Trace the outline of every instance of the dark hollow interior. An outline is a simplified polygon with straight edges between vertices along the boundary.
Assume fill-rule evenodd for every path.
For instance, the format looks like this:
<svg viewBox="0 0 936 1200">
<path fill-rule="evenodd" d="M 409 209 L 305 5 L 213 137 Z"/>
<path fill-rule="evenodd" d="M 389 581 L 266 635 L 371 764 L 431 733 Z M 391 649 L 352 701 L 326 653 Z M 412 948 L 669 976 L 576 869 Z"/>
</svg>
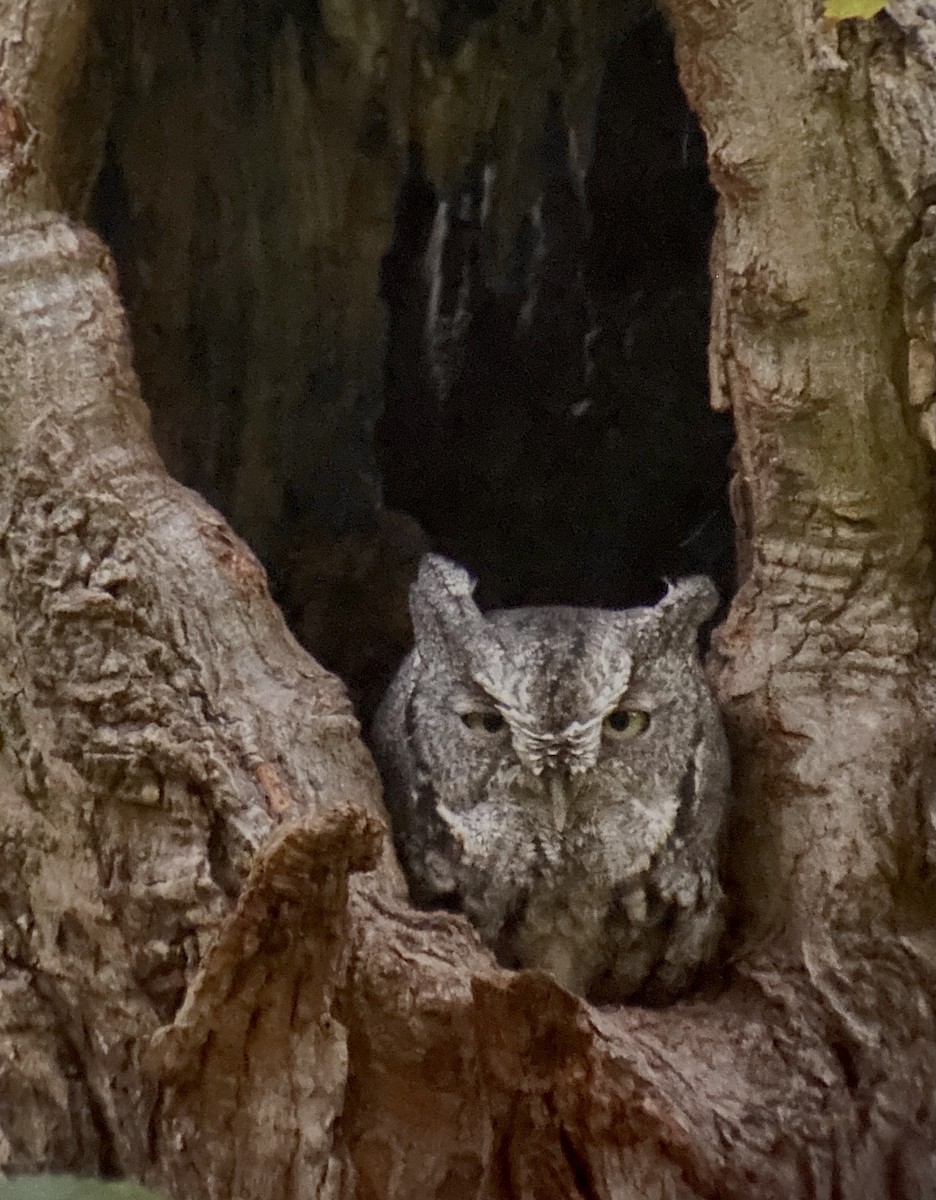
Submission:
<svg viewBox="0 0 936 1200">
<path fill-rule="evenodd" d="M 329 38 L 312 10 L 272 4 L 264 22 L 231 5 L 187 5 L 181 32 L 146 25 L 153 53 L 189 55 L 188 76 L 148 75 L 144 117 L 139 70 L 129 69 L 112 124 L 90 216 L 114 251 L 157 442 L 171 470 L 217 505 L 257 551 L 295 632 L 321 662 L 343 674 L 366 712 L 407 643 L 405 591 L 423 549 L 431 547 L 462 561 L 478 576 L 482 604 L 572 603 L 618 606 L 655 599 L 667 578 L 704 571 L 729 595 L 733 577 L 733 535 L 726 495 L 731 419 L 710 410 L 707 397 L 708 255 L 716 202 L 706 171 L 704 138 L 679 86 L 669 32 L 660 15 L 639 16 L 605 40 L 596 99 L 588 112 L 571 115 L 562 91 L 545 89 L 522 189 L 529 200 L 493 218 L 490 198 L 505 177 L 503 144 L 479 132 L 445 184 L 434 183 L 418 138 L 392 151 L 388 109 L 378 96 L 363 100 L 353 122 L 359 186 L 387 196 L 382 266 L 356 277 L 354 238 L 375 235 L 372 215 L 347 216 L 338 251 L 302 241 L 297 230 L 317 217 L 302 208 L 300 170 L 282 149 L 295 125 L 278 113 L 277 57 L 283 25 L 302 51 L 293 70 L 318 107 L 319 130 L 345 120 L 340 96 L 328 93 Z M 452 5 L 437 30 L 439 62 L 455 53 L 475 21 L 496 22 L 498 5 Z M 215 104 L 240 55 L 244 78 L 229 89 L 226 123 L 198 112 Z M 179 293 L 160 283 L 161 264 L 184 259 L 186 275 Z M 262 123 L 281 132 L 271 151 L 249 137 Z M 244 126 L 223 145 L 234 117 Z"/>
<path fill-rule="evenodd" d="M 454 195 L 439 198 L 424 177 L 415 149 L 399 203 L 394 243 L 385 262 L 383 294 L 390 314 L 386 386 L 379 445 L 386 503 L 416 516 L 436 547 L 469 565 L 480 577 L 483 598 L 497 604 L 554 603 L 618 605 L 654 599 L 664 577 L 702 571 L 730 587 L 733 536 L 725 499 L 731 421 L 707 408 L 708 252 L 716 199 L 707 179 L 704 137 L 680 90 L 665 23 L 647 18 L 614 42 L 595 111 L 591 152 L 582 175 L 570 161 L 569 136 L 554 105 L 549 107 L 538 155 L 542 199 L 520 227 L 507 260 L 497 264 L 485 239 L 483 150 Z M 444 244 L 438 248 L 440 201 L 447 206 Z"/>
</svg>

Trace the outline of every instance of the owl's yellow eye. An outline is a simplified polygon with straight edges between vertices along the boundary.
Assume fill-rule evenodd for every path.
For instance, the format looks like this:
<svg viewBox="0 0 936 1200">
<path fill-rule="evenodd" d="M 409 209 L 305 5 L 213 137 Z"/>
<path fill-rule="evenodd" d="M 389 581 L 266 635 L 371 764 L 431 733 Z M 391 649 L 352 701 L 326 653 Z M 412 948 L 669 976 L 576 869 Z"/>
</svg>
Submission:
<svg viewBox="0 0 936 1200">
<path fill-rule="evenodd" d="M 470 729 L 481 731 L 490 734 L 495 734 L 501 731 L 506 723 L 504 718 L 496 709 L 486 709 L 467 712 L 460 714 L 462 722 Z"/>
<path fill-rule="evenodd" d="M 604 724 L 607 730 L 618 737 L 625 738 L 633 737 L 645 731 L 649 725 L 650 717 L 646 711 L 626 709 L 616 709 L 606 716 Z"/>
</svg>

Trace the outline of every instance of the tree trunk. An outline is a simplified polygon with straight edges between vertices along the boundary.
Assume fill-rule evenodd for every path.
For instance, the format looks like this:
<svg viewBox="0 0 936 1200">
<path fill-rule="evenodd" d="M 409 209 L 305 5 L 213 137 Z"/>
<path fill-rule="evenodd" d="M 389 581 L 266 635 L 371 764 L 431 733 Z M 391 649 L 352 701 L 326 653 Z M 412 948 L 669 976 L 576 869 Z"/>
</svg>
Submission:
<svg viewBox="0 0 936 1200">
<path fill-rule="evenodd" d="M 0 410 L 0 613 L 7 651 L 0 668 L 0 1167 L 128 1175 L 178 1198 L 739 1197 L 931 1197 L 936 1168 L 936 946 L 933 850 L 931 448 L 935 441 L 934 278 L 936 215 L 936 12 L 899 0 L 873 21 L 829 22 L 800 0 L 670 1 L 682 83 L 705 128 L 720 211 L 713 253 L 712 399 L 734 413 L 740 589 L 715 641 L 714 673 L 737 755 L 730 875 L 738 910 L 724 988 L 662 1010 L 592 1008 L 538 973 L 499 970 L 461 917 L 413 911 L 384 833 L 378 780 L 342 687 L 297 645 L 268 594 L 262 567 L 207 503 L 168 477 L 152 445 L 110 257 L 84 224 L 106 137 L 156 136 L 130 102 L 105 4 L 6 0 L 0 11 L 0 256 L 2 391 Z M 368 21 L 332 2 L 321 7 L 334 55 L 274 99 L 286 129 L 292 105 L 331 103 L 321 129 L 365 110 L 375 79 L 400 84 L 392 119 L 421 141 L 441 178 L 477 130 L 480 111 L 512 91 L 502 63 L 434 60 L 434 118 L 413 108 L 419 27 L 411 6 L 386 0 Z M 377 369 L 379 260 L 388 245 L 405 135 L 378 150 L 369 232 L 350 280 L 340 204 L 370 151 L 329 148 L 335 202 L 305 215 L 322 245 L 308 270 L 334 312 L 317 333 L 367 381 Z M 524 62 L 524 106 L 542 105 L 551 80 Z M 253 531 L 263 547 L 274 537 L 279 500 L 271 499 Z M 133 347 L 141 360 L 185 351 L 178 329 L 163 344 Z M 288 317 L 268 279 L 265 338 Z M 136 13 L 134 53 L 144 60 L 155 44 Z M 167 86 L 170 58 L 154 57 L 149 92 Z M 183 138 L 188 115 L 183 85 L 169 136 Z M 409 60 L 374 66 L 406 34 Z M 347 323 L 323 278 L 349 289 Z M 459 126 L 449 143 L 434 142 L 437 121 Z M 584 105 L 595 80 L 584 68 L 576 82 Z M 537 64 L 555 54 L 544 33 Z M 244 471 L 263 470 L 263 445 Z"/>
</svg>

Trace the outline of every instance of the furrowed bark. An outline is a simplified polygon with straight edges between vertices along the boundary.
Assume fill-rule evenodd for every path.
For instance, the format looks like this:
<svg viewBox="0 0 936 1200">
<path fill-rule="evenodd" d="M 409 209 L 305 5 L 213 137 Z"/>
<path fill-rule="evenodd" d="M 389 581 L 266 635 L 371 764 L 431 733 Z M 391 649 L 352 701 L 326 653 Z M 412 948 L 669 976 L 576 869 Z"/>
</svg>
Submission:
<svg viewBox="0 0 936 1200">
<path fill-rule="evenodd" d="M 684 85 L 705 126 L 721 208 L 714 257 L 713 397 L 733 410 L 738 432 L 737 508 L 744 575 L 730 617 L 717 636 L 717 678 L 738 752 L 731 876 L 739 900 L 733 956 L 723 987 L 667 1010 L 594 1010 L 537 973 L 499 971 L 461 918 L 411 911 L 382 829 L 378 781 L 341 686 L 298 648 L 269 597 L 259 564 L 207 503 L 169 479 L 151 444 L 112 268 L 103 245 L 74 219 L 95 173 L 94 139 L 75 145 L 64 114 L 96 60 L 90 10 L 32 0 L 3 12 L 0 226 L 0 613 L 7 651 L 0 666 L 0 1167 L 128 1174 L 178 1197 L 314 1197 L 925 1197 L 933 1179 L 936 973 L 929 809 L 932 803 L 931 438 L 936 49 L 924 14 L 898 3 L 875 22 L 831 25 L 794 0 L 715 8 L 690 0 L 670 4 Z"/>
</svg>

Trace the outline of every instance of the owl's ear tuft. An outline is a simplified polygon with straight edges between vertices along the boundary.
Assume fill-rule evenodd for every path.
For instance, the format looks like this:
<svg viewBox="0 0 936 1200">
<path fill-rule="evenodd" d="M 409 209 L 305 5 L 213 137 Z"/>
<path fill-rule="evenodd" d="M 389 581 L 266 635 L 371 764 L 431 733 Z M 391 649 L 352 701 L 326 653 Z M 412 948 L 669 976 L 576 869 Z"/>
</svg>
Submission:
<svg viewBox="0 0 936 1200">
<path fill-rule="evenodd" d="M 669 584 L 667 593 L 653 609 L 663 621 L 668 631 L 694 639 L 699 628 L 717 609 L 720 598 L 714 583 L 705 575 L 687 577 Z"/>
<path fill-rule="evenodd" d="M 439 555 L 427 554 L 422 558 L 417 578 L 410 588 L 409 604 L 414 630 L 415 644 L 425 658 L 429 650 L 450 659 L 462 648 L 462 653 L 470 647 L 484 623 L 484 619 L 473 598 L 475 580 L 465 568 Z"/>
</svg>

